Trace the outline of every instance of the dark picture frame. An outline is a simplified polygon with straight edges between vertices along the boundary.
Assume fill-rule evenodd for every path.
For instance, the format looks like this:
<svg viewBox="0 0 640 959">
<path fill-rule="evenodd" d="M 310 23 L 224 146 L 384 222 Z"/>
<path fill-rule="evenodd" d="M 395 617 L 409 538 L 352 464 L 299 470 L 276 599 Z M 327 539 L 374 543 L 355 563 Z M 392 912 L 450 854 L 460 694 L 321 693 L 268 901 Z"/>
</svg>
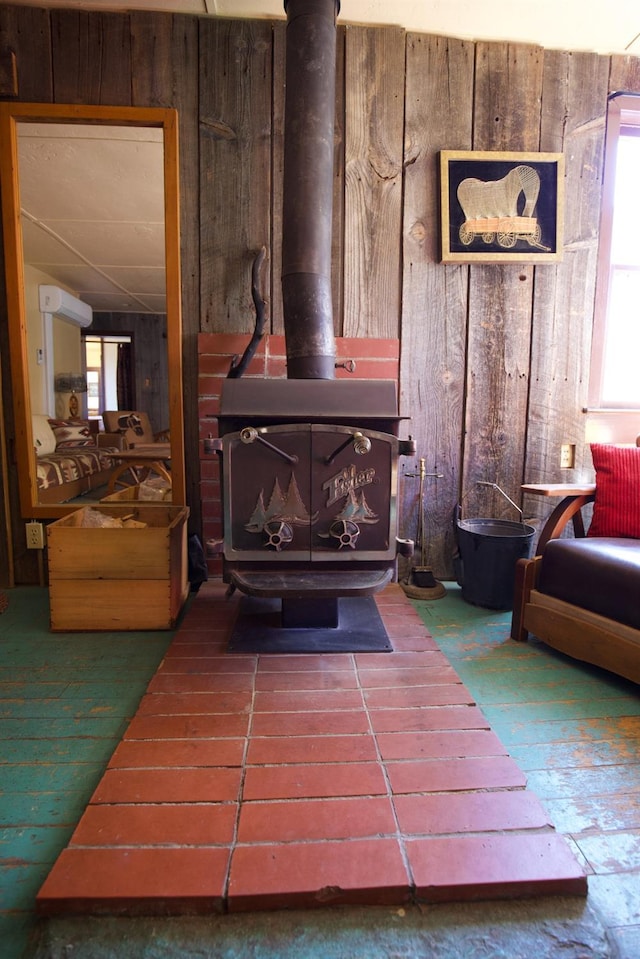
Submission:
<svg viewBox="0 0 640 959">
<path fill-rule="evenodd" d="M 441 261 L 470 263 L 513 262 L 559 262 L 562 258 L 563 215 L 564 211 L 564 155 L 556 153 L 486 152 L 482 151 L 440 151 L 441 219 Z"/>
</svg>

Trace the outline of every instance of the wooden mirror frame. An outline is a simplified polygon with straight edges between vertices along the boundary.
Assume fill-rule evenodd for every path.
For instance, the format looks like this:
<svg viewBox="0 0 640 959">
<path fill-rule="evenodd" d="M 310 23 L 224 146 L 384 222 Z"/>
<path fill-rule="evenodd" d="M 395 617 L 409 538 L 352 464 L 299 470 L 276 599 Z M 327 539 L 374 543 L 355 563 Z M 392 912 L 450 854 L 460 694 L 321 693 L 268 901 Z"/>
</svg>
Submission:
<svg viewBox="0 0 640 959">
<path fill-rule="evenodd" d="M 171 444 L 172 504 L 185 505 L 185 478 L 183 408 L 179 193 L 178 128 L 175 109 L 3 102 L 0 106 L 0 182 L 2 189 L 2 208 L 11 372 L 13 393 L 20 506 L 22 518 L 58 518 L 78 508 L 78 503 L 39 504 L 34 454 L 27 352 L 23 241 L 21 223 L 17 124 L 21 122 L 91 123 L 107 125 L 153 127 L 163 129 L 164 168 L 165 244 L 168 385 L 169 397 L 169 424 Z"/>
</svg>

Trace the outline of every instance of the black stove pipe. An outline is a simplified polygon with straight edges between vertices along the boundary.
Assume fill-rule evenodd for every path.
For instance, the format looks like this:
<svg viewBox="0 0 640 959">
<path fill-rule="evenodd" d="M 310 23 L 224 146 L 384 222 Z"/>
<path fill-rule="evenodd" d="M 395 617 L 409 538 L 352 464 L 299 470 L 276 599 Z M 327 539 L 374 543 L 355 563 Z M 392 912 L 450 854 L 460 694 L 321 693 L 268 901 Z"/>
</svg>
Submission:
<svg viewBox="0 0 640 959">
<path fill-rule="evenodd" d="M 288 379 L 333 379 L 335 375 L 335 344 L 333 322 L 331 278 L 333 170 L 335 102 L 336 17 L 339 10 L 339 0 L 284 0 L 287 19 L 286 42 L 286 76 L 282 250 L 282 286 Z"/>
</svg>

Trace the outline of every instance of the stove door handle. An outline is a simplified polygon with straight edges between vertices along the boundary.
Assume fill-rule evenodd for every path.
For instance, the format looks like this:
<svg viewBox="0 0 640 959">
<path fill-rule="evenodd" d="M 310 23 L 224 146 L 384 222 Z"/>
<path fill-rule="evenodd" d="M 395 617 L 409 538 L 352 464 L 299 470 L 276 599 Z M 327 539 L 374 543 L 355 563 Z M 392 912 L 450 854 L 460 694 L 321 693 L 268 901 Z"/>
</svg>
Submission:
<svg viewBox="0 0 640 959">
<path fill-rule="evenodd" d="M 351 435 L 330 454 L 324 457 L 324 461 L 325 465 L 329 465 L 333 462 L 337 455 L 351 443 L 353 443 L 354 450 L 356 454 L 361 455 L 368 453 L 371 449 L 371 440 L 361 432 L 357 431 Z"/>
<path fill-rule="evenodd" d="M 245 427 L 240 432 L 240 438 L 243 443 L 248 444 L 257 441 L 271 450 L 291 464 L 294 465 L 300 462 L 298 456 L 294 454 L 289 454 L 274 445 L 262 437 L 254 427 Z"/>
</svg>

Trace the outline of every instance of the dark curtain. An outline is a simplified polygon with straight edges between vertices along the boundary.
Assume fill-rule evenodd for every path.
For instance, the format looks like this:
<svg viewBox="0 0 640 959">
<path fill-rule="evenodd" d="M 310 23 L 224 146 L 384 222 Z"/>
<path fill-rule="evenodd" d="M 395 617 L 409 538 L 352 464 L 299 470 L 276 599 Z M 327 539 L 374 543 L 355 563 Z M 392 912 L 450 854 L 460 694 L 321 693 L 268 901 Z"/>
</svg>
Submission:
<svg viewBox="0 0 640 959">
<path fill-rule="evenodd" d="M 118 348 L 117 371 L 117 387 L 118 409 L 124 410 L 128 410 L 132 409 L 134 399 L 132 385 L 132 352 L 131 343 L 119 343 Z"/>
</svg>

